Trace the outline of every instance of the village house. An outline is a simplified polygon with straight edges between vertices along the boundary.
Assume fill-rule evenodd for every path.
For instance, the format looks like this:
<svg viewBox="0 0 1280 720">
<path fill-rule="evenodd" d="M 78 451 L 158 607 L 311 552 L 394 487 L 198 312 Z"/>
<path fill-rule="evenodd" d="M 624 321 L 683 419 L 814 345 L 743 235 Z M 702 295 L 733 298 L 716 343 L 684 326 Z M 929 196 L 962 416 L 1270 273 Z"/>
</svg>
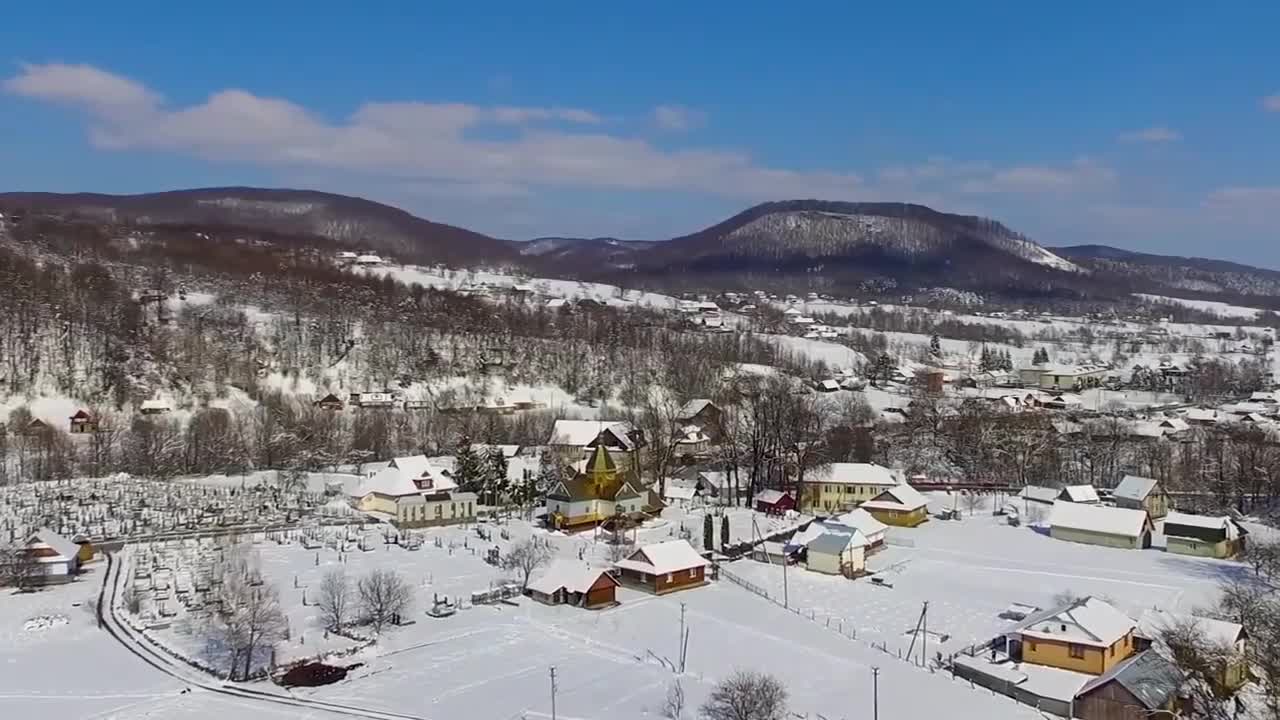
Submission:
<svg viewBox="0 0 1280 720">
<path fill-rule="evenodd" d="M 79 572 L 81 560 L 81 547 L 48 528 L 40 528 L 27 539 L 25 549 L 40 567 L 40 581 L 46 584 L 68 582 Z"/>
<path fill-rule="evenodd" d="M 549 451 L 559 456 L 570 463 L 576 463 L 592 455 L 592 451 L 598 446 L 608 448 L 613 461 L 623 466 L 638 466 L 636 455 L 643 444 L 643 434 L 634 428 L 630 423 L 621 421 L 569 420 L 560 419 L 555 421 L 547 446 Z"/>
<path fill-rule="evenodd" d="M 666 506 L 685 507 L 690 507 L 696 504 L 701 498 L 696 485 L 674 478 L 668 478 L 663 487 L 663 499 Z"/>
<path fill-rule="evenodd" d="M 700 426 L 691 424 L 684 426 L 677 431 L 674 444 L 678 455 L 702 455 L 712 448 L 712 438 Z"/>
<path fill-rule="evenodd" d="M 97 432 L 98 428 L 98 423 L 96 418 L 86 410 L 80 409 L 75 414 L 70 417 L 69 431 L 73 434 L 87 434 Z"/>
<path fill-rule="evenodd" d="M 909 485 L 904 483 L 885 490 L 871 499 L 861 504 L 859 508 L 865 510 L 877 520 L 887 525 L 903 527 L 915 527 L 928 520 L 928 499 Z"/>
<path fill-rule="evenodd" d="M 1080 720 L 1146 720 L 1150 718 L 1175 717 L 1179 699 L 1178 692 L 1182 683 L 1182 675 L 1175 665 L 1153 650 L 1148 650 L 1129 657 L 1087 683 L 1078 691 L 1072 705 L 1073 715 Z"/>
<path fill-rule="evenodd" d="M 1224 559 L 1232 557 L 1244 551 L 1248 532 L 1239 523 L 1227 516 L 1201 516 L 1173 511 L 1166 514 L 1163 530 L 1167 542 L 1166 549 L 1171 553 Z"/>
<path fill-rule="evenodd" d="M 795 510 L 795 502 L 793 496 L 789 493 L 774 489 L 766 489 L 757 493 L 753 500 L 753 506 L 756 511 L 770 515 L 785 515 L 787 511 Z"/>
<path fill-rule="evenodd" d="M 560 480 L 546 495 L 546 522 L 555 529 L 572 531 L 611 521 L 619 516 L 640 520 L 661 510 L 662 504 L 652 489 L 642 485 L 637 475 L 629 468 L 620 468 L 615 464 L 609 451 L 604 444 L 597 444 L 587 465 L 571 479 Z"/>
<path fill-rule="evenodd" d="M 710 399 L 693 399 L 684 404 L 677 412 L 674 419 L 676 424 L 683 426 L 695 425 L 706 434 L 716 439 L 719 435 L 722 419 L 722 411 Z"/>
<path fill-rule="evenodd" d="M 1040 388 L 1046 390 L 1073 391 L 1085 389 L 1101 385 L 1106 376 L 1107 368 L 1099 365 L 1062 366 L 1054 365 L 1039 365 L 1019 370 L 1019 378 L 1024 386 Z"/>
<path fill-rule="evenodd" d="M 877 519 L 864 509 L 859 508 L 829 520 L 826 526 L 847 528 L 858 531 L 867 541 L 866 554 L 871 554 L 883 549 L 888 526 Z"/>
<path fill-rule="evenodd" d="M 322 398 L 313 402 L 315 406 L 325 410 L 338 411 L 342 410 L 344 406 L 343 401 L 331 392 Z"/>
<path fill-rule="evenodd" d="M 642 546 L 625 559 L 615 563 L 623 580 L 657 594 L 664 594 L 696 587 L 705 583 L 705 570 L 708 564 L 686 540 L 678 539 Z"/>
<path fill-rule="evenodd" d="M 600 609 L 616 605 L 615 592 L 619 582 L 602 569 L 592 567 L 582 561 L 566 558 L 557 558 L 525 587 L 525 593 L 536 600 L 548 604 L 566 604 L 587 609 Z"/>
<path fill-rule="evenodd" d="M 1079 504 L 1089 504 L 1094 505 L 1099 504 L 1100 499 L 1096 490 L 1092 485 L 1073 485 L 1063 487 L 1057 499 Z"/>
<path fill-rule="evenodd" d="M 872 463 L 852 463 L 841 462 L 829 464 L 811 471 L 804 480 L 800 503 L 800 511 L 811 514 L 828 514 L 848 511 L 873 498 L 885 490 L 899 485 L 904 479 L 901 470 L 894 470 Z"/>
<path fill-rule="evenodd" d="M 143 415 L 161 415 L 170 412 L 171 408 L 170 404 L 166 401 L 158 399 L 151 399 L 142 402 L 139 408 L 139 413 Z"/>
<path fill-rule="evenodd" d="M 1222 665 L 1219 669 L 1218 683 L 1222 689 L 1235 690 L 1242 686 L 1249 678 L 1246 648 L 1248 637 L 1242 625 L 1234 622 L 1185 614 L 1148 609 L 1139 617 L 1137 637 L 1139 649 L 1153 647 L 1162 652 L 1168 652 L 1162 637 L 1169 632 L 1187 633 L 1199 639 L 1205 647 L 1213 651 L 1215 658 L 1221 658 Z"/>
<path fill-rule="evenodd" d="M 1050 537 L 1060 540 L 1118 548 L 1139 549 L 1151 547 L 1152 523 L 1145 510 L 1138 510 L 1076 503 L 1059 500 L 1054 504 L 1049 517 Z"/>
<path fill-rule="evenodd" d="M 816 572 L 853 578 L 865 573 L 865 553 L 868 543 L 867 539 L 855 529 L 852 533 L 834 532 L 826 532 L 809 542 L 806 547 L 806 568 Z"/>
<path fill-rule="evenodd" d="M 1145 510 L 1153 520 L 1163 518 L 1169 511 L 1170 500 L 1158 480 L 1132 475 L 1126 475 L 1112 492 L 1112 499 L 1116 507 Z"/>
<path fill-rule="evenodd" d="M 396 403 L 396 398 L 394 393 L 382 391 L 376 392 L 353 392 L 349 397 L 351 404 L 362 409 L 388 409 L 394 407 Z"/>
<path fill-rule="evenodd" d="M 386 467 L 373 474 L 360 484 L 354 493 L 355 507 L 362 512 L 375 513 L 387 518 L 398 527 L 411 528 L 451 524 L 473 521 L 476 515 L 477 496 L 473 493 L 460 491 L 456 483 L 448 473 L 432 463 L 424 455 L 394 458 Z"/>
<path fill-rule="evenodd" d="M 1136 624 L 1134 620 L 1104 601 L 1091 597 L 1085 597 L 1058 608 L 1034 614 L 1005 634 L 1009 656 L 1018 661 L 1094 675 L 1102 675 L 1135 653 Z"/>
</svg>

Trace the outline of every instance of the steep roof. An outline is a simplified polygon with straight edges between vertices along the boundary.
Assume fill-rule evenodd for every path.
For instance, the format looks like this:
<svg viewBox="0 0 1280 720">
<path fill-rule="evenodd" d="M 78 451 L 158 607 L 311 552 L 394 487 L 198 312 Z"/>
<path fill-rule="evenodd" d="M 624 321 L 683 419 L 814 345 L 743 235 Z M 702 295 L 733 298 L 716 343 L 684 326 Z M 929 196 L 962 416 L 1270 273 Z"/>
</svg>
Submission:
<svg viewBox="0 0 1280 720">
<path fill-rule="evenodd" d="M 864 547 L 869 544 L 866 538 L 856 530 L 851 534 L 836 532 L 825 532 L 807 544 L 808 551 L 812 554 L 838 555 L 848 550 L 852 547 Z"/>
<path fill-rule="evenodd" d="M 675 416 L 677 419 L 689 419 L 694 417 L 701 412 L 707 407 L 713 404 L 711 400 L 702 398 L 703 399 L 694 399 L 687 402 L 682 406 Z"/>
<path fill-rule="evenodd" d="M 33 533 L 27 545 L 44 545 L 56 552 L 61 557 L 45 557 L 40 559 L 47 562 L 58 560 L 71 560 L 77 556 L 79 548 L 76 544 L 46 527 L 42 527 Z"/>
<path fill-rule="evenodd" d="M 834 518 L 828 523 L 828 527 L 833 526 L 850 528 L 860 532 L 868 538 L 882 534 L 887 531 L 888 526 L 878 520 L 865 510 L 859 508 Z"/>
<path fill-rule="evenodd" d="M 1119 508 L 1084 504 L 1059 500 L 1055 502 L 1049 517 L 1049 526 L 1054 527 L 1135 538 L 1141 535 L 1148 521 L 1146 510 Z"/>
<path fill-rule="evenodd" d="M 1233 646 L 1244 632 L 1243 626 L 1233 622 L 1178 613 L 1174 613 L 1158 610 L 1145 610 L 1138 620 L 1138 632 L 1144 637 L 1151 640 L 1157 640 L 1165 631 L 1184 626 L 1192 626 L 1197 634 L 1204 640 L 1219 646 Z"/>
<path fill-rule="evenodd" d="M 1096 490 L 1092 485 L 1074 485 L 1064 487 L 1062 492 L 1066 499 L 1075 503 L 1096 503 L 1100 501 Z"/>
<path fill-rule="evenodd" d="M 545 570 L 528 584 L 528 589 L 544 594 L 549 595 L 562 588 L 570 592 L 583 593 L 596 583 L 603 574 L 614 586 L 618 583 L 602 569 L 593 567 L 581 561 L 567 558 L 557 558 L 551 562 Z"/>
<path fill-rule="evenodd" d="M 927 506 L 929 500 L 909 485 L 905 483 L 885 490 L 871 500 L 863 503 L 861 507 L 875 509 L 902 510 L 911 511 Z"/>
<path fill-rule="evenodd" d="M 704 567 L 708 564 L 686 540 L 678 539 L 644 546 L 638 549 L 628 558 L 615 563 L 617 567 L 656 575 L 670 573 L 700 567 Z"/>
<path fill-rule="evenodd" d="M 1180 688 L 1183 678 L 1176 666 L 1153 650 L 1147 650 L 1124 660 L 1102 675 L 1089 681 L 1080 691 L 1077 696 L 1085 695 L 1110 682 L 1116 682 L 1122 686 L 1148 710 L 1154 710 L 1164 707 Z"/>
<path fill-rule="evenodd" d="M 1113 497 L 1138 502 L 1144 501 L 1158 485 L 1158 480 L 1132 475 L 1126 475 L 1113 492 Z"/>
<path fill-rule="evenodd" d="M 1028 637 L 1063 641 L 1107 648 L 1135 628 L 1135 621 L 1106 602 L 1093 597 L 1086 597 L 1065 606 L 1036 614 L 1017 626 L 1015 632 Z"/>
<path fill-rule="evenodd" d="M 774 489 L 766 489 L 757 493 L 753 499 L 757 504 L 762 502 L 769 505 L 777 504 L 787 493 Z"/>
<path fill-rule="evenodd" d="M 568 420 L 556 420 L 548 444 L 553 445 L 586 447 L 596 440 L 602 432 L 609 431 L 619 439 L 627 449 L 631 449 L 634 445 L 629 436 L 631 429 L 630 424 L 622 421 Z"/>
</svg>

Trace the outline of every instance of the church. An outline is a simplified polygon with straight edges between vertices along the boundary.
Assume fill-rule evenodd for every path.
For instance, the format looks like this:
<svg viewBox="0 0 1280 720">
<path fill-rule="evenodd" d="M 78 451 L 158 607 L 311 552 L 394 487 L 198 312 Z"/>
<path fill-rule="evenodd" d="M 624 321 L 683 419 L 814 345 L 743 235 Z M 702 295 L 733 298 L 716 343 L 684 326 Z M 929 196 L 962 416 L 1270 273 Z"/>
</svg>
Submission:
<svg viewBox="0 0 1280 720">
<path fill-rule="evenodd" d="M 631 469 L 620 470 L 603 444 L 598 444 L 585 466 L 572 479 L 559 481 L 546 496 L 547 524 L 556 529 L 572 531 L 607 522 L 620 515 L 638 520 L 661 511 L 662 503 L 650 487 L 642 485 L 637 474 Z"/>
</svg>

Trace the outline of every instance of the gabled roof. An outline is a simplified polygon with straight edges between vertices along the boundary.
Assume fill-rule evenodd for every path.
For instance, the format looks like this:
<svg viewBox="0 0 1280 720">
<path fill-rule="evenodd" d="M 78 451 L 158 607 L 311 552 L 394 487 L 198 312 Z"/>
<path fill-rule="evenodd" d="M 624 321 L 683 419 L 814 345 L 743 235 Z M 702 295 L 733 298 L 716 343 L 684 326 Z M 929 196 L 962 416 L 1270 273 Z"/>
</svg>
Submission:
<svg viewBox="0 0 1280 720">
<path fill-rule="evenodd" d="M 1158 480 L 1132 475 L 1126 475 L 1115 489 L 1113 493 L 1113 497 L 1139 502 L 1143 501 L 1154 491 L 1158 484 Z"/>
<path fill-rule="evenodd" d="M 437 491 L 445 491 L 455 489 L 458 484 L 441 468 L 436 465 L 424 455 L 393 458 L 387 467 L 398 469 L 409 481 L 430 480 L 430 490 Z"/>
<path fill-rule="evenodd" d="M 1073 485 L 1062 488 L 1062 498 L 1074 503 L 1096 503 L 1100 501 L 1096 490 L 1092 485 Z"/>
<path fill-rule="evenodd" d="M 686 540 L 679 539 L 644 546 L 638 549 L 627 559 L 615 563 L 617 567 L 655 575 L 675 572 L 700 567 L 704 567 L 708 564 Z"/>
<path fill-rule="evenodd" d="M 874 463 L 853 463 L 841 462 L 829 464 L 811 471 L 808 482 L 853 485 L 871 485 L 889 487 L 894 487 L 902 482 L 901 473 Z"/>
<path fill-rule="evenodd" d="M 69 417 L 72 420 L 76 420 L 80 419 L 87 420 L 92 420 L 93 416 L 86 410 L 82 409 L 78 409 L 76 413 Z"/>
<path fill-rule="evenodd" d="M 602 432 L 610 432 L 618 438 L 625 448 L 629 450 L 633 448 L 634 444 L 629 435 L 632 429 L 629 423 L 621 421 L 569 420 L 557 420 L 554 425 L 548 445 L 553 445 L 586 447 L 595 441 Z"/>
<path fill-rule="evenodd" d="M 713 405 L 711 399 L 694 399 L 685 403 L 680 409 L 675 416 L 678 419 L 689 419 L 694 417 L 701 412 L 707 407 Z"/>
<path fill-rule="evenodd" d="M 1061 493 L 1060 489 L 1043 486 L 1033 485 L 1025 485 L 1016 497 L 1026 500 L 1048 504 L 1055 502 Z"/>
<path fill-rule="evenodd" d="M 1102 686 L 1114 681 L 1122 686 L 1148 710 L 1156 710 L 1164 707 L 1180 688 L 1183 676 L 1176 666 L 1153 650 L 1147 650 L 1124 660 L 1103 674 L 1091 680 L 1082 687 L 1077 697 L 1087 694 Z"/>
<path fill-rule="evenodd" d="M 863 503 L 861 507 L 873 509 L 880 509 L 912 511 L 927 506 L 928 500 L 920 493 L 909 485 L 905 483 L 885 490 L 871 500 Z"/>
<path fill-rule="evenodd" d="M 570 592 L 584 593 L 603 576 L 616 586 L 617 582 L 602 569 L 593 567 L 581 561 L 565 558 L 557 558 L 551 562 L 545 570 L 528 584 L 528 589 L 543 594 L 550 595 L 562 588 Z"/>
<path fill-rule="evenodd" d="M 1159 639 L 1165 631 L 1185 626 L 1193 627 L 1200 638 L 1213 645 L 1232 647 L 1240 639 L 1244 632 L 1243 626 L 1233 622 L 1178 613 L 1172 613 L 1159 610 L 1147 610 L 1139 617 L 1138 630 L 1141 636 L 1154 641 Z"/>
<path fill-rule="evenodd" d="M 1019 624 L 1013 632 L 1027 637 L 1063 641 L 1107 648 L 1135 628 L 1135 621 L 1106 602 L 1093 597 L 1084 597 L 1065 606 L 1038 613 Z"/>
<path fill-rule="evenodd" d="M 46 527 L 42 527 L 33 533 L 29 540 L 28 545 L 45 546 L 57 553 L 59 557 L 42 557 L 42 561 L 49 562 L 59 560 L 71 560 L 78 556 L 79 547 L 74 543 Z"/>
<path fill-rule="evenodd" d="M 753 499 L 754 503 L 764 503 L 770 505 L 778 503 L 783 497 L 787 496 L 787 493 L 774 489 L 766 489 L 757 493 Z"/>
<path fill-rule="evenodd" d="M 808 553 L 815 554 L 837 555 L 855 547 L 864 547 L 869 544 L 866 538 L 859 532 L 855 530 L 853 533 L 825 532 L 807 544 Z"/>
<path fill-rule="evenodd" d="M 1164 534 L 1168 536 L 1179 537 L 1176 528 L 1180 526 L 1223 531 L 1226 539 L 1235 539 L 1247 532 L 1229 516 L 1204 516 L 1172 511 L 1164 517 Z"/>
<path fill-rule="evenodd" d="M 865 510 L 859 508 L 834 518 L 827 523 L 828 529 L 832 526 L 850 528 L 858 531 L 869 538 L 885 533 L 889 527 L 878 520 Z"/>
<path fill-rule="evenodd" d="M 1140 537 L 1149 521 L 1145 510 L 1120 508 L 1077 503 L 1059 500 L 1055 502 L 1049 517 L 1049 526 L 1053 527 L 1134 538 Z"/>
</svg>

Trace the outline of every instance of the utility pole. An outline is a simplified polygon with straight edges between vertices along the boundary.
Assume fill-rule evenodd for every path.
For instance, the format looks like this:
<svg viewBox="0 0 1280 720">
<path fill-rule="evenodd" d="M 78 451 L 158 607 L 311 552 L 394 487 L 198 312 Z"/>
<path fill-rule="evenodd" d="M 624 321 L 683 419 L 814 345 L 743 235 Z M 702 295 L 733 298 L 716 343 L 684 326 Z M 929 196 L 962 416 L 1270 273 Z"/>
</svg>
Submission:
<svg viewBox="0 0 1280 720">
<path fill-rule="evenodd" d="M 873 720 L 878 720 L 878 677 L 880 670 L 879 666 L 872 666 L 873 682 Z"/>
<path fill-rule="evenodd" d="M 685 634 L 685 621 L 686 605 L 683 601 L 680 605 L 680 629 L 677 649 L 679 654 L 680 662 L 680 672 L 684 672 L 684 656 Z"/>
<path fill-rule="evenodd" d="M 782 560 L 784 592 L 784 609 L 789 609 L 789 594 L 787 576 L 787 567 L 788 563 L 786 554 L 784 549 Z"/>
<path fill-rule="evenodd" d="M 556 694 L 557 690 L 556 677 L 556 668 L 551 665 L 550 670 L 551 707 L 551 719 L 556 720 Z"/>
<path fill-rule="evenodd" d="M 927 619 L 928 601 L 924 601 L 923 605 L 922 616 L 922 666 L 927 666 Z"/>
</svg>

